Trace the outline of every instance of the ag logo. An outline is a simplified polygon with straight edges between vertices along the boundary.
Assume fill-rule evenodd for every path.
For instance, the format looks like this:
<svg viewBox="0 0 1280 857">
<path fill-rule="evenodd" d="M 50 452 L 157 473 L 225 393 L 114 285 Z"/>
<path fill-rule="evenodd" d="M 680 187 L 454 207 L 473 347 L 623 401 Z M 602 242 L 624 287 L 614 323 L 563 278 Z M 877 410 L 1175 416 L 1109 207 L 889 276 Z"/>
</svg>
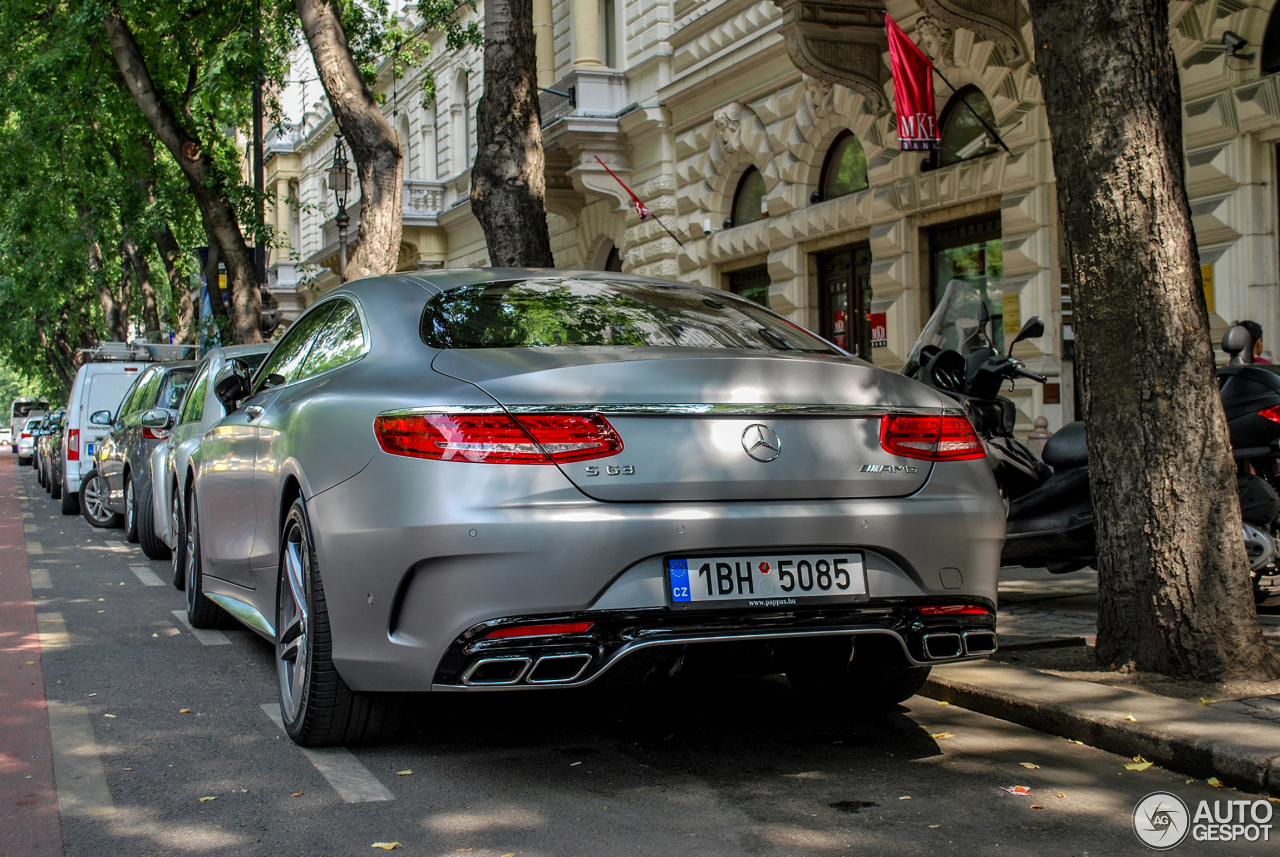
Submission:
<svg viewBox="0 0 1280 857">
<path fill-rule="evenodd" d="M 1185 803 L 1179 797 L 1167 792 L 1154 792 L 1143 798 L 1136 806 L 1133 812 L 1133 827 L 1138 838 L 1146 845 L 1156 850 L 1168 850 L 1180 844 L 1187 836 L 1190 826 L 1190 817 Z"/>
</svg>

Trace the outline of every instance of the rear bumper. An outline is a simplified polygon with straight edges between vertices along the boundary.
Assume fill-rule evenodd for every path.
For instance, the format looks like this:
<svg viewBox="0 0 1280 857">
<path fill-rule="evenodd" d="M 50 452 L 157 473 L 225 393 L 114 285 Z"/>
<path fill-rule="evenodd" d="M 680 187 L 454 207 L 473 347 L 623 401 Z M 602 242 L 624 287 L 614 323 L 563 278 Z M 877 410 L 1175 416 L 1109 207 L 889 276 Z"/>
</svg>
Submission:
<svg viewBox="0 0 1280 857">
<path fill-rule="evenodd" d="M 667 608 L 663 556 L 683 553 L 834 546 L 865 554 L 870 598 L 856 603 L 859 609 L 888 609 L 935 600 L 995 605 L 1005 508 L 984 461 L 948 462 L 934 467 L 928 484 L 912 497 L 887 499 L 714 503 L 602 503 L 583 498 L 554 468 L 519 468 L 523 496 L 511 498 L 512 467 L 442 464 L 379 454 L 361 474 L 306 500 L 328 607 L 335 665 L 353 690 L 424 691 L 450 685 L 437 674 L 460 639 L 474 627 L 509 617 L 647 614 L 691 617 Z M 834 624 L 808 626 L 813 612 L 776 613 L 769 633 L 780 637 L 822 633 L 897 633 L 911 658 L 915 639 L 898 628 L 849 613 Z M 745 626 L 728 625 L 723 633 L 740 634 L 767 614 L 747 610 L 738 614 Z M 273 612 L 274 587 L 258 586 L 259 610 Z M 645 637 L 627 650 L 660 645 L 656 637 Z M 593 671 L 606 664 L 593 659 Z"/>
</svg>

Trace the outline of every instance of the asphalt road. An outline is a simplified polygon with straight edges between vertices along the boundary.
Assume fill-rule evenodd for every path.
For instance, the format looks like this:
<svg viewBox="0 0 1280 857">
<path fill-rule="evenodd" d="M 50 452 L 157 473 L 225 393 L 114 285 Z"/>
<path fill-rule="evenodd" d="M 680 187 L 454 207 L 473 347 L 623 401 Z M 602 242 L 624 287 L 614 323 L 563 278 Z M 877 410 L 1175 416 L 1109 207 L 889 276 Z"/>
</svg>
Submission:
<svg viewBox="0 0 1280 857">
<path fill-rule="evenodd" d="M 672 686 L 433 697 L 416 705 L 403 735 L 383 745 L 307 755 L 274 726 L 275 674 L 270 646 L 248 630 L 229 630 L 200 641 L 174 613 L 184 606 L 165 562 L 150 562 L 116 530 L 94 530 L 80 517 L 63 517 L 27 467 L 16 475 L 43 650 L 39 656 L 49 708 L 63 839 L 66 855 L 375 855 L 374 842 L 402 842 L 404 854 L 481 857 L 512 855 L 814 855 L 833 854 L 1116 855 L 1149 853 L 1131 830 L 1131 812 L 1140 797 L 1167 788 L 1187 801 L 1247 798 L 1161 770 L 1127 771 L 1123 758 L 920 697 L 891 714 L 862 718 L 812 705 L 779 678 L 704 678 Z M 1278 844 L 1231 845 L 1186 842 L 1174 854 L 1267 854 L 1280 852 Z M 1001 788 L 1031 786 L 1034 797 L 1013 796 Z"/>
</svg>

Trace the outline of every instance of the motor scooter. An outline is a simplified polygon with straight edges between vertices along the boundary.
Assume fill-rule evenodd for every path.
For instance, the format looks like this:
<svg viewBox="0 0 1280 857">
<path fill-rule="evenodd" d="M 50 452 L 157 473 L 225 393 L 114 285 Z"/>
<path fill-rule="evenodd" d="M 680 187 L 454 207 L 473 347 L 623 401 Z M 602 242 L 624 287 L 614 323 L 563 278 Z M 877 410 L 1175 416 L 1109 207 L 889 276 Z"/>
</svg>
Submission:
<svg viewBox="0 0 1280 857">
<path fill-rule="evenodd" d="M 1014 343 L 1043 335 L 1044 323 L 1035 316 L 1024 325 L 1003 355 L 995 346 L 991 314 L 978 288 L 961 280 L 952 280 L 902 370 L 961 404 L 986 443 L 995 478 L 1008 504 L 1007 534 L 1001 562 L 1006 566 L 1043 567 L 1054 573 L 1072 572 L 1097 562 L 1084 423 L 1070 422 L 1048 439 L 1039 457 L 1013 435 L 1017 407 L 999 392 L 1019 379 L 1046 382 L 1011 356 Z M 1245 351 L 1252 341 L 1244 327 L 1234 326 L 1224 335 L 1223 346 L 1232 363 L 1216 370 L 1237 468 L 1243 532 L 1257 605 L 1280 606 L 1280 524 L 1280 366 L 1252 363 Z"/>
</svg>

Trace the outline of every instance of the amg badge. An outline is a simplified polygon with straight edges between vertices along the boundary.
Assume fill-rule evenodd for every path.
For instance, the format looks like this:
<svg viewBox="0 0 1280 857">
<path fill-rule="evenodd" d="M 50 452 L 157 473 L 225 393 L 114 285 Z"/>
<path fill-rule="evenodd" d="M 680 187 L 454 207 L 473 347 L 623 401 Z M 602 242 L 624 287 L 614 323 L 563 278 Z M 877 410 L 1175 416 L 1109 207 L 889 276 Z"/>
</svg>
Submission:
<svg viewBox="0 0 1280 857">
<path fill-rule="evenodd" d="M 913 473 L 917 472 L 917 467 L 908 465 L 872 464 L 865 464 L 860 468 L 860 472 L 869 473 Z"/>
</svg>

